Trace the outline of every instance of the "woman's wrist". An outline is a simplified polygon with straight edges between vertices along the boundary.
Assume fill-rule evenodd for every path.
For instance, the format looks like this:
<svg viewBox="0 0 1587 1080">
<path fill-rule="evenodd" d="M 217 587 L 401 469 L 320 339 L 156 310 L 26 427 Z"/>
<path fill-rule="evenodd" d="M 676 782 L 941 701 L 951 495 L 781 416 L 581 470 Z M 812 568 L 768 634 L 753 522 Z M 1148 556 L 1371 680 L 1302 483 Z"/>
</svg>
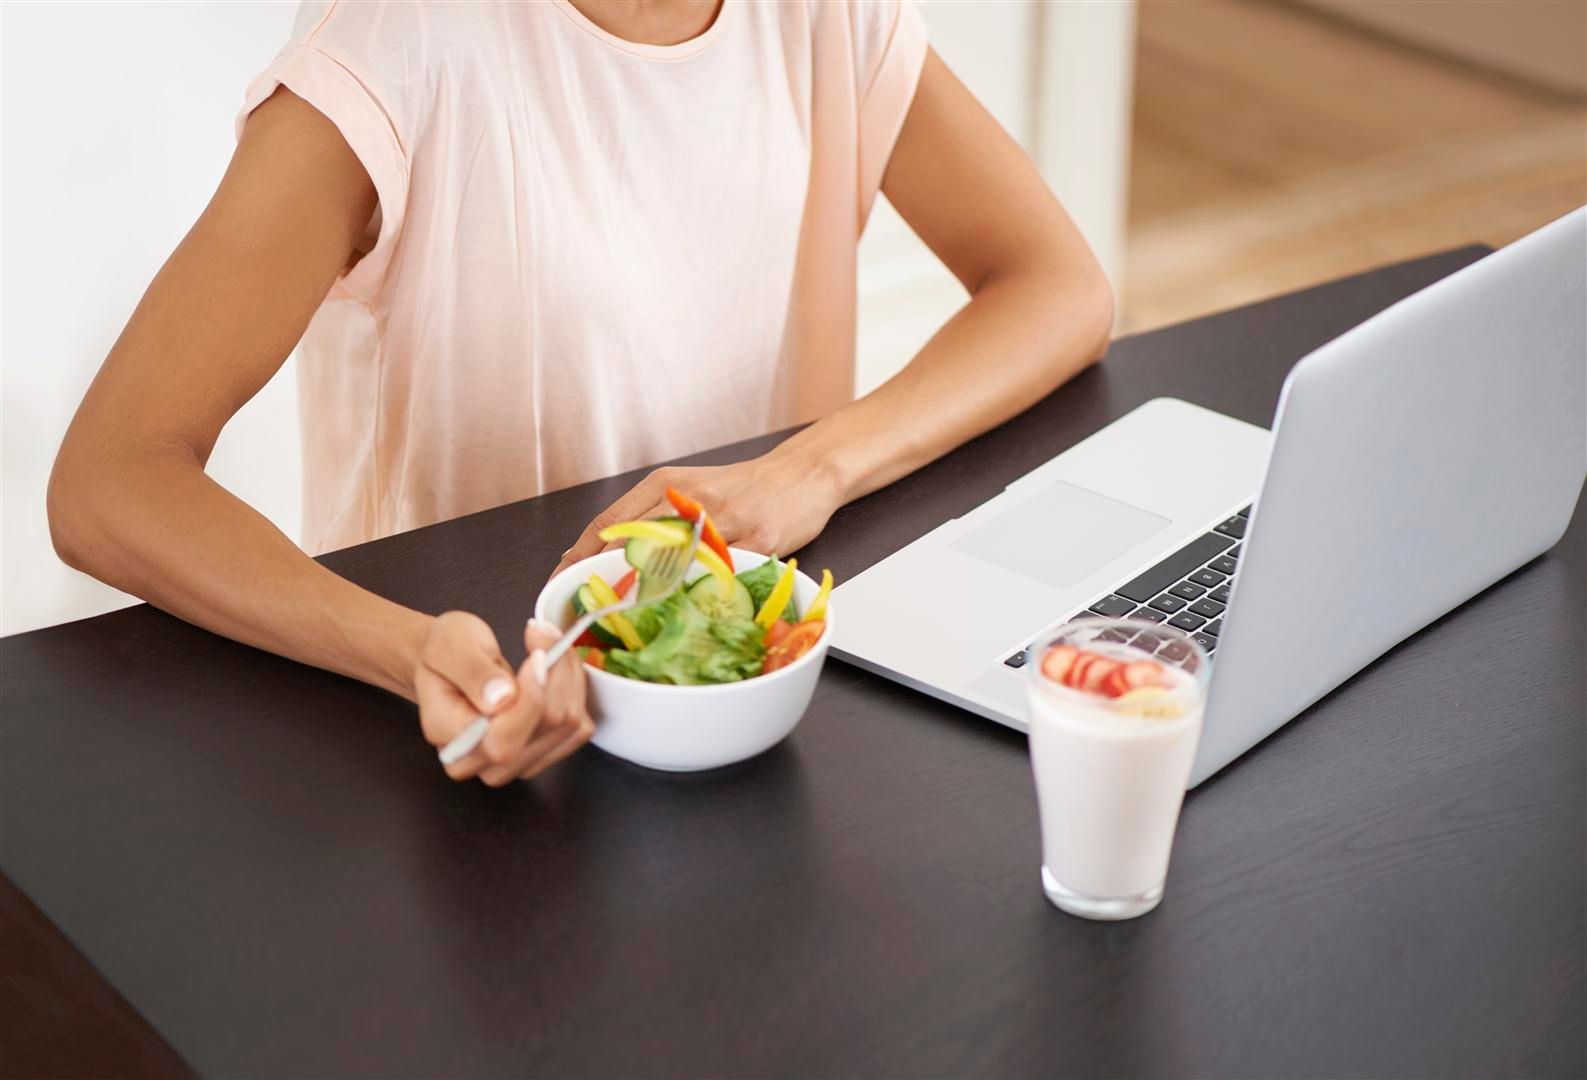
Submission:
<svg viewBox="0 0 1587 1080">
<path fill-rule="evenodd" d="M 358 678 L 412 701 L 416 699 L 415 674 L 426 640 L 435 617 L 391 603 L 391 611 L 377 614 L 379 630 L 369 636 Z"/>
<path fill-rule="evenodd" d="M 762 461 L 772 472 L 772 485 L 784 488 L 799 488 L 811 494 L 821 503 L 834 510 L 854 497 L 850 492 L 849 464 L 841 447 L 828 447 L 813 426 L 787 440 L 763 456 Z"/>
</svg>

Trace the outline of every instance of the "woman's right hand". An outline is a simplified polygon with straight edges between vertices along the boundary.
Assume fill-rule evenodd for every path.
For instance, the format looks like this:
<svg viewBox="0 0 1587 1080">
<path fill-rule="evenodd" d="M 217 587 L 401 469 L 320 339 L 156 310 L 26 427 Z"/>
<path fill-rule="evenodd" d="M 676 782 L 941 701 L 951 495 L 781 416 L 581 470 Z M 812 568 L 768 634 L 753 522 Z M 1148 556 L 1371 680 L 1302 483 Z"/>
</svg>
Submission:
<svg viewBox="0 0 1587 1080">
<path fill-rule="evenodd" d="M 516 674 L 508 665 L 489 626 L 476 615 L 454 610 L 433 619 L 415 664 L 414 683 L 422 730 L 427 741 L 439 750 L 482 714 L 491 718 L 490 729 L 476 750 L 444 769 L 455 781 L 477 777 L 489 786 L 502 786 L 515 779 L 527 779 L 557 763 L 586 743 L 595 730 L 587 709 L 583 665 L 577 651 L 570 650 L 548 673 L 544 666 L 545 650 L 559 638 L 556 628 L 531 620 L 524 633 L 530 656 Z"/>
</svg>

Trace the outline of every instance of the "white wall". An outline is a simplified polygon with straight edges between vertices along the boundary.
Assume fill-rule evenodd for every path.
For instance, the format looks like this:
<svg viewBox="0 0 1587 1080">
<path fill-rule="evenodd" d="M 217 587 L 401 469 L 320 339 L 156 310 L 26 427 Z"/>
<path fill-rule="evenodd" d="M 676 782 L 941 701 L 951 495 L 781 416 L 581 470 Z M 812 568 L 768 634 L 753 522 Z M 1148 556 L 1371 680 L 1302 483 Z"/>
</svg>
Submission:
<svg viewBox="0 0 1587 1080">
<path fill-rule="evenodd" d="M 295 8 L 287 2 L 168 3 L 0 3 L 4 66 L 3 205 L 4 287 L 0 425 L 0 633 L 11 633 L 104 611 L 130 599 L 64 567 L 52 554 L 44 511 L 49 466 L 77 402 L 153 274 L 204 206 L 231 155 L 233 117 L 245 85 L 285 41 Z M 1127 133 L 1133 3 L 1030 4 L 1021 0 L 931 0 L 923 5 L 935 48 L 1033 156 L 1115 276 L 1122 244 L 1122 149 Z M 897 369 L 964 300 L 963 291 L 881 199 L 861 247 L 860 389 L 870 389 Z M 298 431 L 290 363 L 228 426 L 210 463 L 210 473 L 296 538 L 299 521 Z"/>
<path fill-rule="evenodd" d="M 77 403 L 150 279 L 205 205 L 232 154 L 233 121 L 244 87 L 286 41 L 294 5 L 278 3 L 7 3 L 0 7 L 4 69 L 4 300 L 0 509 L 3 520 L 0 632 L 9 633 L 92 614 L 132 601 L 123 595 L 65 567 L 52 554 L 44 511 L 45 488 L 53 456 Z M 299 522 L 299 454 L 293 378 L 285 369 L 228 426 L 210 463 L 210 473 L 295 538 Z"/>
</svg>

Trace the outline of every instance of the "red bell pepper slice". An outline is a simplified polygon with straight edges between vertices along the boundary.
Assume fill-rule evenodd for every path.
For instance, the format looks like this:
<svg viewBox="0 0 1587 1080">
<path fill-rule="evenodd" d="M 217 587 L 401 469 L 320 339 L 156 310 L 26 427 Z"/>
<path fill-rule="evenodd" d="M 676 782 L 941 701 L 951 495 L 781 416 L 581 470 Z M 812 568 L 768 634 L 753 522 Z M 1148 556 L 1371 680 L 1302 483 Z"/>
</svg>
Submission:
<svg viewBox="0 0 1587 1080">
<path fill-rule="evenodd" d="M 701 540 L 720 557 L 730 570 L 734 569 L 733 559 L 724 539 L 706 514 L 701 533 Z M 701 504 L 669 486 L 666 490 L 666 497 L 681 517 L 691 522 L 696 520 L 706 512 Z"/>
<path fill-rule="evenodd" d="M 666 489 L 666 496 L 668 500 L 678 512 L 679 516 L 691 522 L 696 520 L 703 511 L 703 505 L 685 495 L 669 485 Z"/>
<path fill-rule="evenodd" d="M 635 581 L 637 572 L 633 569 L 629 569 L 614 585 L 613 590 L 619 598 L 625 597 Z"/>
<path fill-rule="evenodd" d="M 720 557 L 730 570 L 734 569 L 732 555 L 723 537 L 707 516 L 702 531 L 702 542 Z"/>
</svg>

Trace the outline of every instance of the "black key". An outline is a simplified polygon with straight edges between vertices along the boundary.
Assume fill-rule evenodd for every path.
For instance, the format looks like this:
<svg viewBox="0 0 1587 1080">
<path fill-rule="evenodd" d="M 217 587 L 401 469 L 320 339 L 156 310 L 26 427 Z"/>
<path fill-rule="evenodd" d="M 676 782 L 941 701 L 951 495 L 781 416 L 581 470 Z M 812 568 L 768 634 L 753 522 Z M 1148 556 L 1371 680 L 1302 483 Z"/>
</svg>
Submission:
<svg viewBox="0 0 1587 1080">
<path fill-rule="evenodd" d="M 1117 643 L 1125 643 L 1129 641 L 1133 635 L 1132 633 L 1115 629 L 1108 629 L 1096 634 L 1096 640 L 1099 641 Z"/>
<path fill-rule="evenodd" d="M 1215 533 L 1208 533 L 1183 547 L 1132 581 L 1114 591 L 1118 594 L 1141 603 L 1145 603 L 1228 548 L 1231 542 L 1229 538 Z"/>
<path fill-rule="evenodd" d="M 1118 596 L 1108 596 L 1099 600 L 1090 606 L 1089 610 L 1098 615 L 1113 618 L 1120 617 L 1132 611 L 1136 603 Z"/>
<path fill-rule="evenodd" d="M 1169 642 L 1158 651 L 1157 655 L 1169 661 L 1174 662 L 1182 661 L 1192 655 L 1192 650 L 1185 642 L 1176 640 Z"/>
<path fill-rule="evenodd" d="M 1156 623 L 1160 623 L 1167 618 L 1166 614 L 1154 608 L 1147 606 L 1142 606 L 1130 613 L 1130 618 Z"/>
<path fill-rule="evenodd" d="M 1147 630 L 1136 635 L 1130 643 L 1148 653 L 1152 653 L 1169 639 L 1167 635 L 1157 631 Z"/>
<path fill-rule="evenodd" d="M 1243 549 L 1243 544 L 1239 544 L 1228 551 L 1226 553 L 1229 557 L 1238 560 L 1241 556 Z"/>
<path fill-rule="evenodd" d="M 1236 516 L 1243 519 L 1248 519 L 1252 510 L 1252 506 L 1249 505 L 1236 512 Z"/>
<path fill-rule="evenodd" d="M 1209 653 L 1213 652 L 1217 646 L 1217 640 L 1204 633 L 1195 633 L 1190 636 Z"/>
<path fill-rule="evenodd" d="M 1187 631 L 1195 631 L 1201 628 L 1206 621 L 1205 619 L 1188 611 L 1184 611 L 1170 619 L 1168 625 Z"/>
<path fill-rule="evenodd" d="M 1237 540 L 1244 537 L 1247 524 L 1246 518 L 1235 516 L 1216 526 L 1215 531 Z"/>
<path fill-rule="evenodd" d="M 1201 632 L 1207 635 L 1215 638 L 1219 636 L 1221 631 L 1221 619 L 1217 619 L 1204 626 Z"/>
<path fill-rule="evenodd" d="M 1223 575 L 1232 576 L 1237 568 L 1237 560 L 1227 555 L 1223 555 L 1211 561 L 1208 565 L 1211 570 Z"/>
<path fill-rule="evenodd" d="M 1028 659 L 1028 653 L 1023 650 L 1010 656 L 1004 661 L 1005 665 L 1015 669 L 1023 667 Z"/>
<path fill-rule="evenodd" d="M 1195 600 L 1201 597 L 1207 590 L 1203 587 L 1188 581 L 1182 581 L 1168 590 L 1169 594 L 1187 600 Z"/>
<path fill-rule="evenodd" d="M 1209 598 L 1205 598 L 1190 607 L 1189 611 L 1206 618 L 1213 618 L 1221 616 L 1226 606 Z"/>
<path fill-rule="evenodd" d="M 1189 576 L 1187 580 L 1198 585 L 1208 588 L 1212 588 L 1222 584 L 1225 579 L 1225 574 L 1209 568 L 1204 568 Z"/>
<path fill-rule="evenodd" d="M 1209 593 L 1209 598 L 1216 602 L 1227 605 L 1229 601 L 1230 592 L 1230 588 L 1227 584 Z"/>
<path fill-rule="evenodd" d="M 1151 601 L 1150 606 L 1168 614 L 1173 614 L 1186 606 L 1186 602 L 1178 597 L 1165 594 Z"/>
</svg>

